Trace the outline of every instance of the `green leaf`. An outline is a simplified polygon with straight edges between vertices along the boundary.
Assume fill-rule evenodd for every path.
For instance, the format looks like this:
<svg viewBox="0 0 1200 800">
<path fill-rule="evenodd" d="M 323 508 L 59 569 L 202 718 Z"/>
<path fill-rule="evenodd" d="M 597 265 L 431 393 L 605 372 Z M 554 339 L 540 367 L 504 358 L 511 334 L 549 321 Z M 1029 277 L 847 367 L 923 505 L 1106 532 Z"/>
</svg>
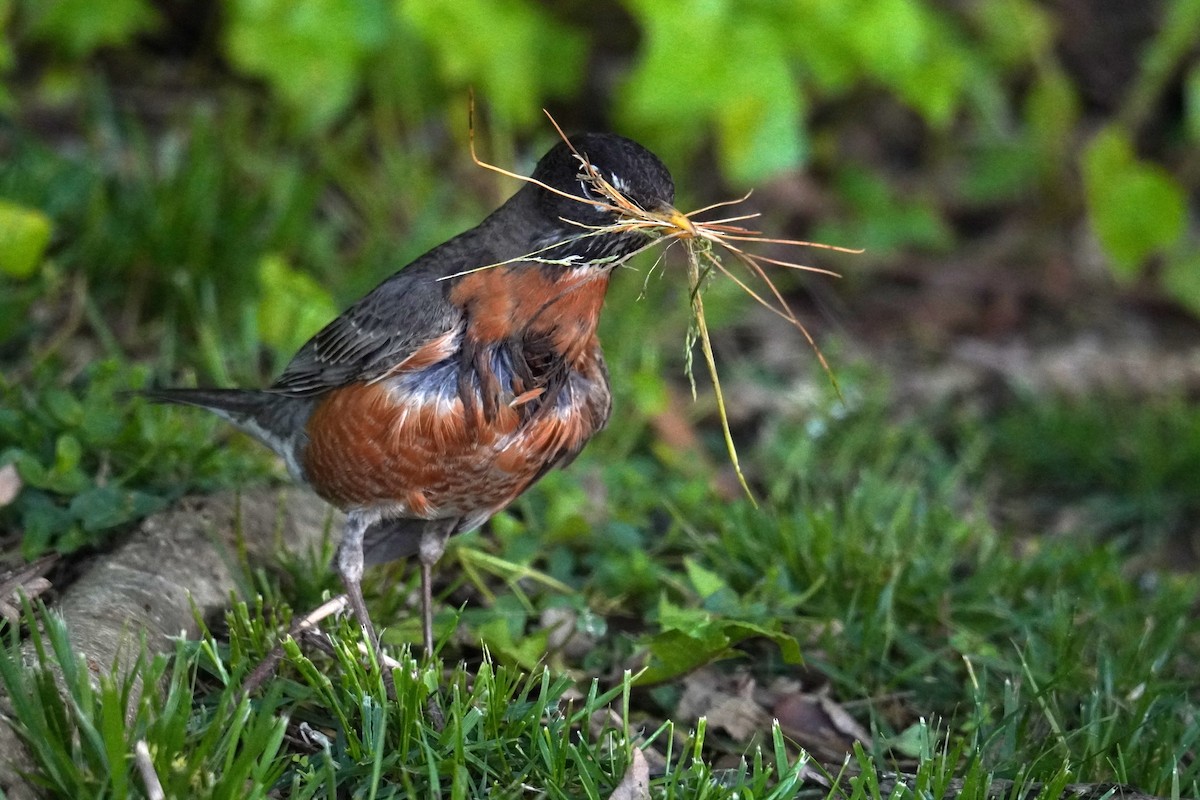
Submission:
<svg viewBox="0 0 1200 800">
<path fill-rule="evenodd" d="M 917 0 L 872 0 L 851 4 L 854 12 L 840 33 L 868 76 L 890 88 L 935 127 L 944 127 L 950 123 L 971 81 L 983 82 L 987 76 L 985 71 L 977 69 L 961 32 L 950 24 L 947 17 L 936 14 Z"/>
<path fill-rule="evenodd" d="M 41 3 L 25 4 L 34 10 L 30 27 L 31 37 L 50 43 L 63 50 L 71 58 L 82 59 L 100 47 L 125 45 L 136 35 L 153 29 L 159 23 L 158 15 L 146 0 L 106 0 L 100 3 L 89 0 L 46 0 Z"/>
<path fill-rule="evenodd" d="M 707 569 L 691 558 L 684 558 L 684 565 L 693 587 L 701 598 L 707 598 L 729 587 L 723 578 L 715 572 Z"/>
<path fill-rule="evenodd" d="M 43 553 L 54 543 L 69 535 L 73 526 L 73 518 L 67 511 L 52 500 L 46 492 L 25 490 L 21 497 L 22 503 L 21 522 L 23 529 L 22 551 L 28 557 L 34 557 Z"/>
<path fill-rule="evenodd" d="M 49 218 L 40 211 L 23 207 L 0 199 L 0 273 L 19 279 L 30 278 L 42 262 L 51 234 L 51 223 Z"/>
<path fill-rule="evenodd" d="M 264 78 L 307 127 L 317 129 L 327 126 L 347 107 L 360 87 L 366 60 L 385 45 L 389 31 L 389 11 L 385 0 L 357 0 L 353 2 L 338 0 L 224 0 L 228 18 L 225 30 L 225 47 L 231 61 L 245 72 Z"/>
<path fill-rule="evenodd" d="M 395 4 L 396 13 L 415 27 L 434 52 L 445 80 L 463 87 L 477 86 L 481 96 L 498 116 L 511 124 L 529 125 L 540 120 L 540 109 L 546 98 L 568 93 L 579 85 L 583 75 L 586 41 L 579 32 L 557 21 L 538 4 L 523 0 L 459 0 L 449 3 L 438 0 L 400 0 Z"/>
<path fill-rule="evenodd" d="M 57 388 L 53 388 L 46 391 L 42 399 L 42 403 L 56 421 L 67 427 L 75 427 L 82 424 L 86 417 L 83 405 L 77 397 L 65 390 Z"/>
<path fill-rule="evenodd" d="M 291 268 L 283 257 L 272 253 L 263 257 L 259 263 L 258 276 L 261 292 L 257 315 L 260 336 L 265 343 L 282 352 L 293 352 L 339 312 L 331 295 L 308 274 Z"/>
<path fill-rule="evenodd" d="M 1045 161 L 1045 168 L 1061 170 L 1065 164 L 1063 158 L 1073 139 L 1072 133 L 1079 115 L 1079 101 L 1070 78 L 1061 70 L 1051 69 L 1040 71 L 1026 98 L 1024 114 L 1034 145 Z"/>
<path fill-rule="evenodd" d="M 889 89 L 934 127 L 944 128 L 952 122 L 968 95 L 978 99 L 1006 92 L 999 84 L 999 72 L 985 60 L 986 51 L 955 23 L 955 17 L 936 11 L 921 0 L 863 0 L 835 3 L 824 0 L 796 0 L 778 7 L 790 9 L 791 18 L 781 28 L 789 40 L 788 52 L 792 53 L 806 77 L 810 77 L 818 90 L 835 95 L 861 88 L 864 83 L 874 83 Z M 994 41 L 993 54 L 1007 50 L 1010 45 Z M 1021 37 L 1014 33 L 1009 37 L 1012 42 Z M 985 18 L 981 23 L 986 28 L 990 21 Z"/>
<path fill-rule="evenodd" d="M 970 4 L 963 9 L 982 30 L 982 43 L 993 58 L 1008 67 L 1019 67 L 1051 52 L 1055 42 L 1056 22 L 1053 12 L 1030 0 L 994 0 Z"/>
<path fill-rule="evenodd" d="M 716 109 L 719 153 L 726 175 L 733 181 L 750 185 L 797 166 L 807 160 L 807 142 L 803 125 L 803 101 L 781 40 L 765 31 L 756 31 L 751 27 L 734 28 L 730 45 L 737 57 L 731 58 L 730 70 L 753 70 L 756 76 L 752 91 L 732 92 Z"/>
<path fill-rule="evenodd" d="M 56 443 L 54 464 L 49 473 L 45 488 L 64 495 L 71 495 L 84 490 L 91 483 L 88 477 L 82 470 L 83 448 L 78 439 L 71 434 L 63 434 L 58 437 Z"/>
<path fill-rule="evenodd" d="M 511 617 L 498 615 L 477 626 L 475 631 L 484 645 L 492 652 L 504 660 L 515 664 L 524 669 L 533 669 L 545 656 L 548 645 L 550 629 L 541 629 L 527 636 L 520 630 L 514 632 Z"/>
<path fill-rule="evenodd" d="M 657 683 L 682 675 L 722 656 L 728 651 L 729 639 L 714 629 L 704 637 L 690 635 L 681 631 L 669 630 L 653 636 L 647 644 L 651 657 L 648 667 L 641 674 L 637 682 L 642 685 Z"/>
<path fill-rule="evenodd" d="M 1200 144 L 1200 65 L 1193 67 L 1188 71 L 1183 85 L 1184 93 L 1184 109 L 1185 129 L 1188 137 L 1194 144 Z"/>
<path fill-rule="evenodd" d="M 922 718 L 919 722 L 911 724 L 897 735 L 890 737 L 887 741 L 888 748 L 911 758 L 929 758 L 928 728 L 926 721 Z"/>
<path fill-rule="evenodd" d="M 1085 179 L 1094 175 L 1098 178 L 1106 177 L 1127 170 L 1135 159 L 1132 145 L 1124 131 L 1114 126 L 1110 126 L 1097 134 L 1090 143 L 1085 153 Z"/>
<path fill-rule="evenodd" d="M 21 450 L 9 450 L 4 453 L 3 459 L 4 463 L 12 463 L 16 468 L 23 483 L 43 489 L 49 481 L 49 473 L 45 466 L 31 453 Z"/>
<path fill-rule="evenodd" d="M 721 165 L 728 178 L 748 185 L 800 164 L 808 155 L 803 121 L 803 104 L 793 63 L 793 49 L 777 7 L 688 0 L 657 2 L 653 0 L 626 0 L 631 12 L 638 18 L 645 36 L 639 61 L 622 90 L 621 116 L 625 125 L 656 144 L 671 160 L 680 160 L 701 145 L 710 127 L 716 127 Z"/>
<path fill-rule="evenodd" d="M 77 438 L 68 434 L 63 434 L 58 437 L 56 444 L 54 471 L 64 473 L 78 469 L 82 456 L 82 447 Z"/>
<path fill-rule="evenodd" d="M 673 604 L 665 595 L 660 597 L 657 613 L 659 625 L 665 630 L 682 632 L 690 636 L 701 637 L 707 634 L 713 622 L 713 615 L 701 609 Z"/>
<path fill-rule="evenodd" d="M 1162 273 L 1163 286 L 1172 297 L 1190 309 L 1194 313 L 1200 316 L 1200 251 L 1191 250 L 1178 257 L 1168 259 Z"/>
<path fill-rule="evenodd" d="M 647 646 L 651 657 L 647 668 L 637 681 L 641 684 L 657 683 L 683 674 L 710 662 L 733 654 L 736 644 L 751 638 L 766 638 L 775 642 L 780 649 L 782 657 L 789 663 L 798 663 L 801 659 L 799 646 L 794 638 L 779 631 L 741 620 L 717 617 L 699 609 L 676 606 L 664 596 L 659 601 L 658 618 L 662 631 L 649 639 Z"/>
<path fill-rule="evenodd" d="M 1090 219 L 1103 248 L 1110 258 L 1118 277 L 1131 278 L 1136 276 L 1145 259 L 1175 242 L 1183 232 L 1186 212 L 1186 195 L 1181 186 L 1160 166 L 1138 160 L 1127 134 L 1115 126 L 1097 133 L 1083 155 L 1083 174 Z"/>
<path fill-rule="evenodd" d="M 166 505 L 165 499 L 139 492 L 130 492 L 114 486 L 101 486 L 86 490 L 75 496 L 68 505 L 68 512 L 78 520 L 84 531 L 92 532 L 108 529 L 148 514 L 160 509 Z"/>
</svg>

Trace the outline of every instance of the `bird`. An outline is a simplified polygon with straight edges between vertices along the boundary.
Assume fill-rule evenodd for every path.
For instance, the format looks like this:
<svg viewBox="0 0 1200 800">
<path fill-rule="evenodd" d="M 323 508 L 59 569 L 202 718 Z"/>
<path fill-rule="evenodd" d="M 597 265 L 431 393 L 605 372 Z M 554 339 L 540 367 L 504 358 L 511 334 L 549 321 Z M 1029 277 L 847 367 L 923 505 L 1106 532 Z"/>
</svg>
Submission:
<svg viewBox="0 0 1200 800">
<path fill-rule="evenodd" d="M 608 421 L 612 404 L 609 377 L 597 333 L 598 320 L 613 270 L 647 244 L 648 229 L 621 225 L 621 212 L 601 189 L 615 189 L 644 218 L 686 221 L 676 209 L 672 173 L 656 155 L 633 140 L 611 133 L 585 133 L 562 139 L 539 160 L 528 182 L 479 224 L 434 248 L 391 275 L 308 340 L 269 387 L 262 389 L 159 388 L 145 393 L 150 400 L 205 408 L 258 439 L 281 457 L 293 478 L 345 513 L 345 525 L 333 560 L 351 610 L 377 654 L 378 642 L 361 590 L 364 567 L 416 555 L 420 567 L 423 646 L 428 657 L 434 656 L 432 574 L 450 536 L 477 528 L 516 499 L 553 468 L 566 466 Z"/>
</svg>

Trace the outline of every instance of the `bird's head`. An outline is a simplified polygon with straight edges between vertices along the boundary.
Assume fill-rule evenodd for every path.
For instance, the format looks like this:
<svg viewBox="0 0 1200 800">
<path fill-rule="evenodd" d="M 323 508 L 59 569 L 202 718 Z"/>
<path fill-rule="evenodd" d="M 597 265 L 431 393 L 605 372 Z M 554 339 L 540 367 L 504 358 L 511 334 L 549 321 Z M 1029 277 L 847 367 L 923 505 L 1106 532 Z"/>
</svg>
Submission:
<svg viewBox="0 0 1200 800">
<path fill-rule="evenodd" d="M 546 246 L 564 242 L 545 254 L 550 259 L 566 254 L 588 260 L 601 259 L 616 261 L 643 246 L 647 242 L 645 229 L 622 228 L 621 221 L 632 218 L 630 211 L 667 218 L 679 214 L 674 208 L 674 183 L 670 172 L 658 157 L 634 141 L 614 134 L 588 132 L 558 143 L 539 161 L 527 189 L 536 193 L 536 208 L 547 225 Z M 621 200 L 629 204 L 624 210 Z"/>
</svg>

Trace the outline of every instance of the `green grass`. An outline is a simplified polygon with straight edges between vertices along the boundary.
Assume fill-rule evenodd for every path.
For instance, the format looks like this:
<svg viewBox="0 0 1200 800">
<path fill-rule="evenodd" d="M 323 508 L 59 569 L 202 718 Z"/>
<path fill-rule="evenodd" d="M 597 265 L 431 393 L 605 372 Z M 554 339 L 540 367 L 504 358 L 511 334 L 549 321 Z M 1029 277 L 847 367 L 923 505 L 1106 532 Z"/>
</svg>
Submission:
<svg viewBox="0 0 1200 800">
<path fill-rule="evenodd" d="M 164 784 L 214 798 L 244 780 L 303 798 L 338 790 L 377 796 L 520 796 L 524 785 L 549 797 L 606 797 L 625 773 L 633 740 L 662 752 L 670 767 L 651 781 L 655 797 L 785 797 L 800 751 L 774 729 L 741 743 L 705 732 L 702 721 L 671 718 L 681 670 L 713 661 L 746 667 L 763 683 L 798 669 L 784 657 L 797 642 L 809 673 L 824 675 L 837 702 L 853 702 L 874 741 L 851 758 L 862 769 L 902 767 L 929 787 L 959 776 L 980 786 L 1007 778 L 1018 784 L 1115 781 L 1164 795 L 1191 796 L 1200 788 L 1200 770 L 1191 753 L 1200 734 L 1195 712 L 1199 639 L 1190 618 L 1199 593 L 1195 575 L 1127 574 L 1123 548 L 1085 535 L 1047 539 L 1026 548 L 989 526 L 971 494 L 989 443 L 980 437 L 955 452 L 935 440 L 926 422 L 893 423 L 881 398 L 809 408 L 806 424 L 781 421 L 751 460 L 767 475 L 762 507 L 714 502 L 709 489 L 644 456 L 616 465 L 599 449 L 534 492 L 495 524 L 495 536 L 461 538 L 445 563 L 447 594 L 467 603 L 461 614 L 443 603 L 437 626 L 444 641 L 456 625 L 483 648 L 449 644 L 439 663 L 415 664 L 394 674 L 397 698 L 390 701 L 379 677 L 355 656 L 353 625 L 339 624 L 333 657 L 292 648 L 282 673 L 247 703 L 232 690 L 274 640 L 289 594 L 267 586 L 273 613 L 237 604 L 229 614 L 229 639 L 182 643 L 172 659 L 143 664 L 144 677 L 167 688 L 142 699 L 132 723 L 113 722 L 128 683 L 108 679 L 92 691 L 79 671 L 73 697 L 60 708 L 50 682 L 7 661 L 2 676 L 15 695 L 38 699 L 15 709 L 58 796 L 119 796 L 116 783 L 137 738 L 146 738 Z M 585 656 L 542 655 L 541 611 L 565 604 L 596 638 Z M 393 643 L 420 635 L 398 607 L 411 587 L 395 568 L 372 575 L 371 596 Z M 608 503 L 581 518 L 579 478 L 602 484 Z M 617 711 L 618 729 L 597 734 L 584 723 L 603 706 Z M 41 649 L 71 659 L 53 624 Z M 301 721 L 321 734 L 305 744 L 295 734 Z M 558 582 L 515 579 L 535 568 Z M 640 663 L 651 672 L 606 680 Z M 444 728 L 430 720 L 430 702 L 445 716 Z M 302 601 L 322 587 L 309 579 Z M 875 796 L 865 780 L 858 796 Z"/>
<path fill-rule="evenodd" d="M 1194 514 L 1200 448 L 1195 411 L 1183 403 L 1029 398 L 989 418 L 941 409 L 898 418 L 871 367 L 839 364 L 844 403 L 824 389 L 798 396 L 795 411 L 766 419 L 742 451 L 761 503 L 721 499 L 710 482 L 723 457 L 720 440 L 702 424 L 710 463 L 663 449 L 649 421 L 668 406 L 668 377 L 680 374 L 687 302 L 671 279 L 620 273 L 603 323 L 620 413 L 568 472 L 553 473 L 480 534 L 458 538 L 444 561 L 437 625 L 442 659 L 394 672 L 395 698 L 355 654 L 353 625 L 339 624 L 332 656 L 293 649 L 278 677 L 247 701 L 234 690 L 289 616 L 337 587 L 325 564 L 296 560 L 287 574 L 245 578 L 266 599 L 232 604 L 227 629 L 137 665 L 146 691 L 123 716 L 135 684 L 78 665 L 60 623 L 29 627 L 42 663 L 62 666 L 64 695 L 46 671 L 22 666 L 14 654 L 20 632 L 10 628 L 0 670 L 48 796 L 121 797 L 142 792 L 130 754 L 144 739 L 169 796 L 607 797 L 626 772 L 634 745 L 661 753 L 667 767 L 652 776 L 654 797 L 791 797 L 803 752 L 776 727 L 736 742 L 704 720 L 675 718 L 685 675 L 695 668 L 746 669 L 762 687 L 776 677 L 802 675 L 852 710 L 872 740 L 848 755 L 851 797 L 885 796 L 874 770 L 912 772 L 918 793 L 937 794 L 955 776 L 978 798 L 994 777 L 1028 785 L 1116 781 L 1168 796 L 1200 795 L 1196 606 L 1200 585 L 1194 572 L 1152 570 L 1141 557 Z M 27 553 L 99 545 L 182 493 L 269 479 L 273 468 L 251 444 L 200 414 L 148 407 L 121 394 L 150 380 L 263 381 L 290 352 L 262 316 L 263 302 L 336 307 L 430 245 L 478 219 L 480 208 L 451 196 L 438 159 L 418 148 L 366 157 L 363 142 L 386 141 L 388 122 L 353 126 L 304 150 L 236 104 L 215 118 L 187 117 L 175 139 L 150 137 L 101 108 L 85 156 L 73 159 L 23 138 L 0 168 L 0 196 L 44 210 L 56 224 L 50 260 L 29 282 L 1 278 L 0 462 L 16 463 L 27 488 L 0 516 L 4 529 L 22 530 Z M 398 564 L 368 574 L 368 599 L 392 649 L 420 638 L 407 604 L 415 578 Z M 1070 531 L 1037 528 L 1045 513 L 997 515 L 996 496 L 1090 510 Z M 565 618 L 588 647 L 547 651 L 546 612 Z M 706 304 L 719 336 L 730 333 L 741 306 L 719 289 Z M 282 262 L 282 284 L 263 285 L 262 264 Z M 618 714 L 607 731 L 586 724 L 603 707 Z"/>
<path fill-rule="evenodd" d="M 1007 494 L 1025 493 L 1031 511 L 1043 515 L 1065 507 L 1081 512 L 1075 525 L 1123 540 L 1133 549 L 1186 533 L 1200 508 L 1200 416 L 1195 404 L 1179 398 L 1128 398 L 1101 396 L 1084 401 L 1055 398 L 1023 398 L 994 419 L 993 454 Z"/>
<path fill-rule="evenodd" d="M 342 625 L 333 654 L 316 663 L 290 645 L 288 673 L 253 700 L 241 697 L 237 687 L 247 662 L 230 654 L 261 653 L 273 637 L 259 614 L 240 604 L 229 613 L 233 642 L 219 642 L 207 635 L 198 642 L 180 643 L 173 658 L 160 657 L 139 663 L 139 674 L 158 689 L 135 699 L 131 719 L 121 720 L 121 710 L 136 694 L 131 680 L 104 675 L 94 687 L 86 665 L 72 654 L 66 629 L 53 615 L 46 616 L 46 633 L 33 632 L 40 659 L 64 665 L 61 695 L 50 671 L 22 669 L 10 655 L 0 654 L 0 675 L 11 692 L 27 743 L 43 769 L 37 783 L 57 797 L 125 797 L 140 780 L 128 756 L 138 741 L 146 742 L 167 797 L 263 797 L 281 792 L 287 797 L 330 797 L 347 792 L 366 797 L 509 797 L 600 798 L 608 796 L 626 771 L 636 735 L 644 746 L 664 746 L 671 771 L 655 782 L 665 797 L 732 797 L 732 790 L 714 785 L 714 772 L 703 760 L 703 726 L 676 739 L 670 723 L 642 738 L 627 722 L 596 727 L 589 722 L 608 707 L 629 710 L 631 687 L 629 677 L 604 691 L 593 680 L 581 696 L 568 696 L 574 682 L 545 668 L 529 674 L 484 659 L 468 671 L 461 665 L 444 674 L 439 666 L 421 665 L 400 653 L 405 668 L 391 671 L 391 697 L 379 671 L 365 667 L 353 646 L 351 625 Z M 765 798 L 789 797 L 804 760 L 791 757 L 777 728 L 770 753 L 759 752 L 720 779 Z"/>
<path fill-rule="evenodd" d="M 0 123 L 0 133 L 10 140 L 0 164 L 0 198 L 45 211 L 53 222 L 52 258 L 29 284 L 0 275 L 4 291 L 1 353 L 46 333 L 37 323 L 9 327 L 9 321 L 23 319 L 39 300 L 66 301 L 68 275 L 86 289 L 83 329 L 105 345 L 108 355 L 151 359 L 163 374 L 197 370 L 204 382 L 261 381 L 283 365 L 280 361 L 329 319 L 300 317 L 278 321 L 277 328 L 300 324 L 307 330 L 288 330 L 288 337 L 265 328 L 260 306 L 287 307 L 295 283 L 263 285 L 263 261 L 275 257 L 315 277 L 319 284 L 340 292 L 336 303 L 328 299 L 328 316 L 425 250 L 477 222 L 486 212 L 473 195 L 458 193 L 424 149 L 391 140 L 402 155 L 371 159 L 372 136 L 392 129 L 385 120 L 374 130 L 351 125 L 341 138 L 303 145 L 289 138 L 280 124 L 259 116 L 245 96 L 229 92 L 218 114 L 201 106 L 181 108 L 169 133 L 154 135 L 142 123 L 99 100 L 87 111 L 82 155 L 71 157 L 44 145 L 36 134 Z M 146 348 L 146 332 L 153 332 L 153 347 Z"/>
<path fill-rule="evenodd" d="M 24 486 L 13 502 L 0 508 L 0 526 L 22 530 L 21 548 L 31 558 L 50 550 L 66 552 L 105 544 L 114 533 L 125 530 L 130 523 L 163 508 L 189 490 L 204 491 L 247 480 L 262 479 L 270 474 L 271 467 L 261 450 L 242 438 L 233 438 L 213 419 L 186 419 L 137 400 L 130 392 L 145 386 L 147 370 L 116 359 L 104 359 L 88 365 L 73 381 L 64 384 L 53 363 L 43 364 L 20 378 L 0 377 L 0 464 L 14 464 Z"/>
</svg>

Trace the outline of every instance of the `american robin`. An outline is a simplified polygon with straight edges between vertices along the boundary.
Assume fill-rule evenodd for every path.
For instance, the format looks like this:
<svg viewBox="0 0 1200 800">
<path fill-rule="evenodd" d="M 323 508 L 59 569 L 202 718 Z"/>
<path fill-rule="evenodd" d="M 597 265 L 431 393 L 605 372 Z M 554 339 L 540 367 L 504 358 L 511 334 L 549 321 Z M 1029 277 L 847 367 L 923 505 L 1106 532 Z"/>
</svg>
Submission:
<svg viewBox="0 0 1200 800">
<path fill-rule="evenodd" d="M 424 647 L 433 654 L 431 572 L 449 536 L 478 527 L 555 467 L 567 464 L 610 418 L 611 400 L 608 375 L 597 336 L 598 318 L 613 269 L 648 241 L 640 230 L 606 230 L 620 215 L 596 190 L 578 155 L 584 157 L 607 183 L 647 214 L 675 220 L 673 178 L 659 158 L 635 142 L 617 135 L 589 133 L 555 145 L 538 163 L 530 182 L 475 227 L 438 246 L 382 282 L 308 341 L 268 389 L 167 389 L 147 392 L 151 400 L 205 407 L 261 440 L 284 459 L 292 476 L 347 513 L 335 563 L 353 611 L 374 647 L 374 630 L 363 601 L 360 582 L 364 566 L 417 555 L 421 569 Z"/>
</svg>

